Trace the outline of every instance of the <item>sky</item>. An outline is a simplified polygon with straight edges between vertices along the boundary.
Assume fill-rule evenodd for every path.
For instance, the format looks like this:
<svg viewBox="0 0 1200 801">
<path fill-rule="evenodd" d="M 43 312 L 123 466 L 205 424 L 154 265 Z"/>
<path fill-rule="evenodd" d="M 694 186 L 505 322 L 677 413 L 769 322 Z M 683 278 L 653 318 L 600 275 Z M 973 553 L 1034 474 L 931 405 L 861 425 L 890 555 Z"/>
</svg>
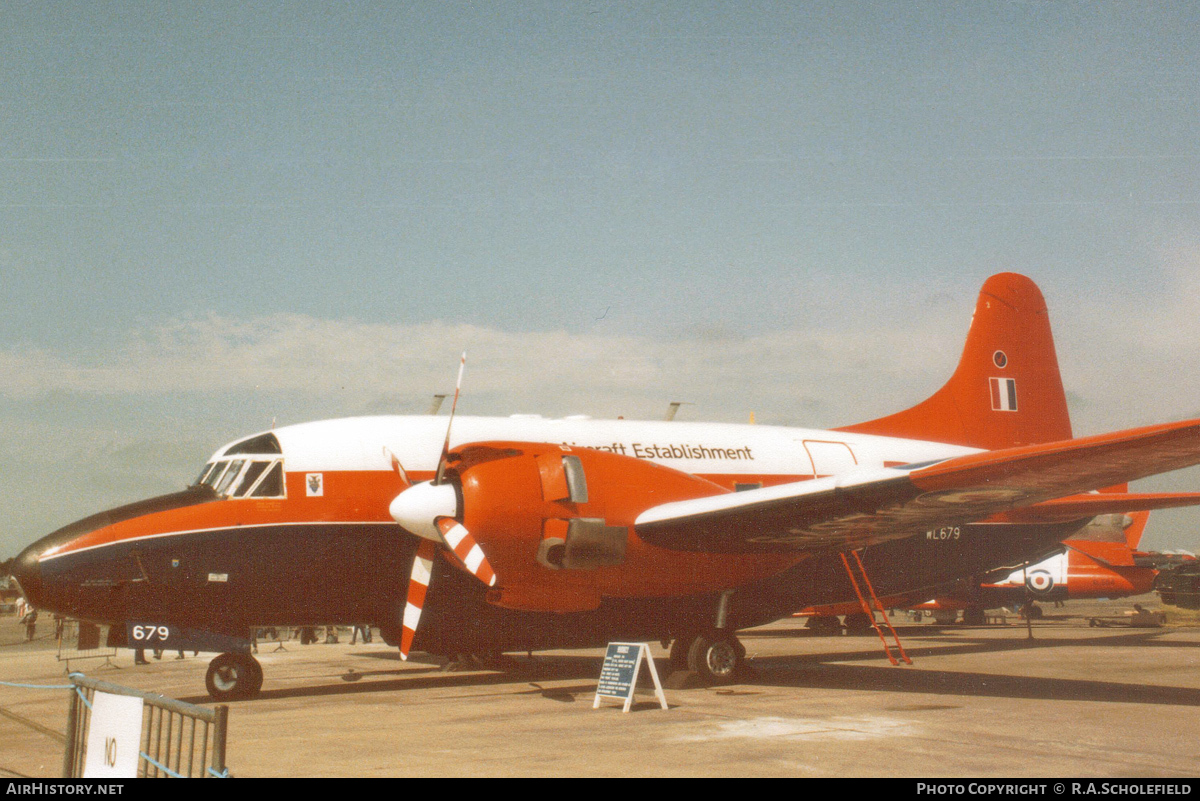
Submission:
<svg viewBox="0 0 1200 801">
<path fill-rule="evenodd" d="M 1200 7 L 1190 2 L 384 2 L 0 2 L 0 559 L 85 514 L 186 486 L 221 444 L 268 427 L 333 416 L 425 412 L 434 393 L 452 391 L 459 351 L 470 353 L 460 413 L 662 417 L 670 401 L 687 401 L 677 419 L 834 427 L 886 415 L 927 397 L 953 372 L 979 288 L 990 274 L 1013 270 L 1033 277 L 1048 301 L 1076 435 L 1200 416 L 1200 46 Z M 1200 512 L 1155 513 L 1144 546 L 1200 550 Z M 1138 483 L 1137 488 L 1200 490 L 1200 469 Z"/>
</svg>

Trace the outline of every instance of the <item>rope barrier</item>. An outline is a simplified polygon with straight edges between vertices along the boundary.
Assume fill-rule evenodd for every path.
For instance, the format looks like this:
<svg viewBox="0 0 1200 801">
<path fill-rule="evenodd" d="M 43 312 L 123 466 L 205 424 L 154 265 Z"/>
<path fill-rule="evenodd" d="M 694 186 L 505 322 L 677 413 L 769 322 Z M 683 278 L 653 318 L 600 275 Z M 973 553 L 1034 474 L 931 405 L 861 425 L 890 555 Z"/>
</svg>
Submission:
<svg viewBox="0 0 1200 801">
<path fill-rule="evenodd" d="M 38 685 L 9 682 L 0 681 L 0 686 L 5 686 L 26 689 L 48 689 L 55 690 L 72 689 L 77 685 Z"/>
</svg>

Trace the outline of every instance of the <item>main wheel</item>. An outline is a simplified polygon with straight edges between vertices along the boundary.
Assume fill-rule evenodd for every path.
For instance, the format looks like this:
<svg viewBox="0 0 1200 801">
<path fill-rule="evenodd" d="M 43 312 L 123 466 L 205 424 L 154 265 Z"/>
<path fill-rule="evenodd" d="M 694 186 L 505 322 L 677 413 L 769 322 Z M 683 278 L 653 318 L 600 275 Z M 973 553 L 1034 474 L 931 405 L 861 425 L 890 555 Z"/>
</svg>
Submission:
<svg viewBox="0 0 1200 801">
<path fill-rule="evenodd" d="M 686 637 L 680 637 L 672 641 L 669 653 L 669 665 L 672 672 L 689 670 L 689 653 L 693 640 Z"/>
<path fill-rule="evenodd" d="M 964 625 L 975 626 L 985 625 L 987 621 L 986 616 L 986 611 L 981 607 L 971 606 L 964 609 L 962 620 Z"/>
<path fill-rule="evenodd" d="M 706 683 L 715 685 L 730 684 L 735 680 L 743 664 L 746 649 L 733 634 L 716 631 L 697 636 L 692 642 L 688 652 L 688 667 Z"/>
<path fill-rule="evenodd" d="M 812 616 L 807 619 L 805 626 L 807 629 L 818 635 L 825 636 L 840 635 L 842 630 L 841 624 L 836 616 Z"/>
<path fill-rule="evenodd" d="M 845 626 L 847 634 L 863 634 L 871 632 L 873 628 L 873 618 L 862 612 L 859 612 L 845 615 Z"/>
<path fill-rule="evenodd" d="M 218 656 L 210 662 L 206 675 L 206 687 L 211 697 L 217 701 L 222 701 L 252 698 L 258 694 L 263 684 L 263 674 L 260 664 L 248 654 L 232 654 L 226 653 Z"/>
</svg>

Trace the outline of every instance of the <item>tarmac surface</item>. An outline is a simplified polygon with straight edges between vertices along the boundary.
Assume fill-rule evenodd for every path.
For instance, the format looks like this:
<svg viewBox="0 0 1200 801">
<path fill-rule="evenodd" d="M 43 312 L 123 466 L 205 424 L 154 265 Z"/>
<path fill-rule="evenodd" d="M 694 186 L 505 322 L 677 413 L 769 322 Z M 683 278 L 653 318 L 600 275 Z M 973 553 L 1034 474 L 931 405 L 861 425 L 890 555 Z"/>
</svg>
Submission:
<svg viewBox="0 0 1200 801">
<path fill-rule="evenodd" d="M 633 711 L 625 715 L 616 701 L 592 709 L 603 649 L 507 655 L 505 671 L 448 672 L 432 660 L 400 662 L 396 650 L 381 643 L 350 645 L 345 631 L 339 644 L 260 643 L 258 656 L 267 677 L 260 698 L 230 703 L 228 763 L 233 776 L 630 776 L 1193 777 L 1200 774 L 1200 627 L 1091 627 L 1087 617 L 1102 614 L 1123 623 L 1135 600 L 1149 609 L 1160 608 L 1155 595 L 1112 602 L 1070 602 L 1033 624 L 1031 641 L 1024 622 L 1010 615 L 1005 625 L 975 626 L 904 623 L 897 628 L 913 666 L 892 667 L 875 635 L 816 637 L 805 631 L 800 618 L 741 633 L 752 669 L 742 683 L 720 688 L 698 687 L 679 673 L 667 680 L 666 650 L 654 642 L 651 650 L 665 682 L 669 710 L 660 710 L 644 667 Z M 65 690 L 29 690 L 0 685 L 0 776 L 55 777 L 60 769 L 67 703 Z M 133 666 L 132 651 L 120 650 L 112 668 L 101 659 L 74 661 L 69 666 L 91 677 L 208 705 L 203 683 L 209 656 L 177 660 L 173 651 L 146 666 Z M 51 625 L 39 626 L 40 638 L 28 644 L 14 618 L 0 618 L 0 681 L 62 685 L 66 666 L 57 660 Z"/>
</svg>

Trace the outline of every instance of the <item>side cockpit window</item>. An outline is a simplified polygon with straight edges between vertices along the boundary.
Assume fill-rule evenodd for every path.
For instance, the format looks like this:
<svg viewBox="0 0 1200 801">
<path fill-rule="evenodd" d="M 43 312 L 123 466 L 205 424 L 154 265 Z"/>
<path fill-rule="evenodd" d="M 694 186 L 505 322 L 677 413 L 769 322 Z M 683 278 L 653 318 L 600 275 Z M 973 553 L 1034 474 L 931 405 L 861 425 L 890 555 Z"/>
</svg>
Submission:
<svg viewBox="0 0 1200 801">
<path fill-rule="evenodd" d="M 275 461 L 270 466 L 266 473 L 250 491 L 251 497 L 283 497 L 284 491 L 283 470 L 281 461 Z"/>
<path fill-rule="evenodd" d="M 249 491 L 256 483 L 266 469 L 271 463 L 267 461 L 251 461 L 245 470 L 244 474 L 231 494 L 239 497 L 246 495 Z"/>
</svg>

